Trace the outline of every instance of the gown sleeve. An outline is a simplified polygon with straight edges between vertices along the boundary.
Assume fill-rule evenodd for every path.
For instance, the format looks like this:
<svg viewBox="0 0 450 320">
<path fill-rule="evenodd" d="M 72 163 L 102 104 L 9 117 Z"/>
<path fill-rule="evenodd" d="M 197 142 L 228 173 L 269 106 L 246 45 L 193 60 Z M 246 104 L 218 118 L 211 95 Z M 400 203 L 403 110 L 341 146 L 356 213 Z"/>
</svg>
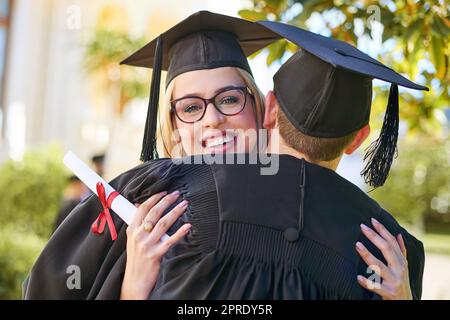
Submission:
<svg viewBox="0 0 450 320">
<path fill-rule="evenodd" d="M 116 240 L 112 241 L 107 226 L 101 235 L 96 235 L 91 232 L 91 225 L 103 209 L 96 195 L 93 194 L 75 207 L 51 237 L 36 261 L 23 285 L 23 299 L 92 299 L 105 297 L 110 298 L 118 298 L 125 265 L 126 233 L 127 225 L 111 210 L 118 236 Z M 165 177 L 170 176 L 169 172 L 173 162 L 164 159 L 160 159 L 142 164 L 120 175 L 110 182 L 111 186 L 133 203 L 141 203 L 153 194 L 165 190 L 169 185 L 169 181 Z M 105 290 L 105 285 L 112 291 Z"/>
<path fill-rule="evenodd" d="M 409 274 L 410 283 L 412 294 L 414 300 L 420 300 L 422 295 L 422 285 L 424 269 L 425 259 L 424 247 L 421 241 L 418 240 L 406 231 L 405 229 L 401 228 L 401 232 L 404 240 L 407 251 L 408 268 Z"/>
<path fill-rule="evenodd" d="M 421 299 L 425 256 L 423 244 L 400 225 L 392 215 L 384 209 L 381 208 L 375 216 L 377 220 L 381 222 L 385 226 L 389 232 L 395 236 L 401 233 L 404 240 L 407 251 L 407 257 L 409 277 L 410 286 L 413 299 L 417 300 Z M 359 236 L 358 241 L 362 242 L 369 252 L 373 254 L 378 259 L 385 264 L 388 264 L 381 251 L 366 237 L 361 233 Z M 367 264 L 358 255 L 358 273 L 367 276 Z M 373 299 L 378 300 L 382 299 L 380 296 L 367 290 L 364 290 L 365 297 L 368 299 Z M 370 225 L 370 220 L 363 222 Z"/>
<path fill-rule="evenodd" d="M 425 259 L 424 247 L 421 241 L 418 240 L 405 229 L 385 210 L 381 208 L 381 221 L 391 232 L 394 235 L 401 233 L 406 247 L 409 277 L 412 295 L 414 300 L 420 300 L 422 295 L 422 285 L 424 269 Z"/>
</svg>

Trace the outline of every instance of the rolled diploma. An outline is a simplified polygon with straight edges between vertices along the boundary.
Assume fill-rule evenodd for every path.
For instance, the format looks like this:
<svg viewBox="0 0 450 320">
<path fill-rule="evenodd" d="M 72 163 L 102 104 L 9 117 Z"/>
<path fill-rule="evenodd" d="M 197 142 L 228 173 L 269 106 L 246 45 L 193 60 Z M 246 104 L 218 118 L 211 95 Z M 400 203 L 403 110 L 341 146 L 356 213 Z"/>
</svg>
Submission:
<svg viewBox="0 0 450 320">
<path fill-rule="evenodd" d="M 68 151 L 64 157 L 63 162 L 92 192 L 98 196 L 97 193 L 96 186 L 97 182 L 101 182 L 105 188 L 105 194 L 107 199 L 111 193 L 115 191 L 110 185 L 83 162 L 72 152 Z M 119 194 L 113 201 L 111 204 L 111 208 L 126 224 L 130 225 L 136 212 L 137 208 L 124 197 Z M 165 241 L 169 237 L 166 233 L 161 239 L 161 241 Z"/>
</svg>

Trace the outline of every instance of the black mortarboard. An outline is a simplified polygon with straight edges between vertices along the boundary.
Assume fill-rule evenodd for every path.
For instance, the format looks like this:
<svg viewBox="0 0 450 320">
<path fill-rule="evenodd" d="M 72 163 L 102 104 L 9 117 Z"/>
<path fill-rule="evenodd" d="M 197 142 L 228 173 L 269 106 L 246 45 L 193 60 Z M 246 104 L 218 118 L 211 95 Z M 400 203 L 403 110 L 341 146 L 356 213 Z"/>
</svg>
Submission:
<svg viewBox="0 0 450 320">
<path fill-rule="evenodd" d="M 300 50 L 284 63 L 274 77 L 274 91 L 278 101 L 286 116 L 297 129 L 306 135 L 324 138 L 332 138 L 343 137 L 365 126 L 369 121 L 372 98 L 372 79 L 379 79 L 392 83 L 391 87 L 384 122 L 379 138 L 371 144 L 364 159 L 370 158 L 362 173 L 366 182 L 375 187 L 383 185 L 388 175 L 391 164 L 396 152 L 399 120 L 398 97 L 398 85 L 418 90 L 428 90 L 428 88 L 417 84 L 405 78 L 393 70 L 347 43 L 319 35 L 290 25 L 269 21 L 258 21 L 258 23 L 266 27 L 299 46 Z"/>
<path fill-rule="evenodd" d="M 207 11 L 200 11 L 190 16 L 159 36 L 120 63 L 128 65 L 153 68 L 150 97 L 141 156 L 142 161 L 153 159 L 155 153 L 155 142 L 156 122 L 158 106 L 161 70 L 167 70 L 166 87 L 173 78 L 182 73 L 195 70 L 208 69 L 230 66 L 239 67 L 252 74 L 246 57 L 259 50 L 276 40 L 280 38 L 277 34 L 255 23 L 245 20 L 224 15 L 212 13 Z"/>
</svg>

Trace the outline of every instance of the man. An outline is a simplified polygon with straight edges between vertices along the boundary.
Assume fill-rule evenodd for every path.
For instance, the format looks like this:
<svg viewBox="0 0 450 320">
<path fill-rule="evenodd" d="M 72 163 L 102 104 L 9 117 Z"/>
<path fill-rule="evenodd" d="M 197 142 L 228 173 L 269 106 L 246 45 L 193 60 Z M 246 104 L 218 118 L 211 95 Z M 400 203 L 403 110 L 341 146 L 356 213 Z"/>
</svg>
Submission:
<svg viewBox="0 0 450 320">
<path fill-rule="evenodd" d="M 428 89 L 408 80 L 351 46 L 339 41 L 319 36 L 291 26 L 272 22 L 260 23 L 303 48 L 281 67 L 274 77 L 274 91 L 267 95 L 264 126 L 270 133 L 268 152 L 276 150 L 280 153 L 280 171 L 273 177 L 261 176 L 254 167 L 217 165 L 212 168 L 217 179 L 224 178 L 217 186 L 221 208 L 219 235 L 209 240 L 217 240 L 217 247 L 206 255 L 194 251 L 196 240 L 181 242 L 163 259 L 160 277 L 150 298 L 230 298 L 347 299 L 369 298 L 368 294 L 356 286 L 356 280 L 367 289 L 371 284 L 367 278 L 373 278 L 373 267 L 386 276 L 387 265 L 395 264 L 395 257 L 381 254 L 380 250 L 396 241 L 391 235 L 375 239 L 376 248 L 362 237 L 357 227 L 360 223 L 364 236 L 373 237 L 374 233 L 367 226 L 370 221 L 382 235 L 386 231 L 379 228 L 379 220 L 395 235 L 402 233 L 408 250 L 410 282 L 413 298 L 420 299 L 424 261 L 423 245 L 400 227 L 393 217 L 354 185 L 337 175 L 335 171 L 343 154 L 352 154 L 370 134 L 369 119 L 372 94 L 372 78 L 379 78 L 393 83 L 389 97 L 388 108 L 380 137 L 369 152 L 370 160 L 363 173 L 368 183 L 377 188 L 385 182 L 395 152 L 398 132 L 398 85 L 424 90 Z M 378 283 L 377 294 L 389 289 Z M 226 194 L 235 193 L 233 202 L 227 201 Z M 263 228 L 276 228 L 273 233 Z M 353 242 L 357 251 L 350 250 Z M 356 251 L 365 259 L 360 260 Z"/>
<path fill-rule="evenodd" d="M 95 172 L 100 176 L 103 177 L 105 170 L 105 154 L 96 154 L 91 157 L 91 162 Z"/>
<path fill-rule="evenodd" d="M 61 203 L 60 208 L 56 217 L 54 225 L 54 230 L 56 230 L 63 221 L 72 210 L 85 198 L 90 195 L 90 193 L 86 186 L 77 176 L 71 175 L 68 180 L 69 180 L 68 184 L 64 192 L 63 199 Z"/>
</svg>

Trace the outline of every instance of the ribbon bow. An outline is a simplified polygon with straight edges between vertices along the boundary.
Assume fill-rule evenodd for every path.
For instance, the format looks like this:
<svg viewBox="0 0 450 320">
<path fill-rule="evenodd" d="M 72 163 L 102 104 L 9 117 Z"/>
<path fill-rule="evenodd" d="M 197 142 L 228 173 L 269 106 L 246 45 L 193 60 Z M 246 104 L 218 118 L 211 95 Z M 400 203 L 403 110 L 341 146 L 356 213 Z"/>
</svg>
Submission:
<svg viewBox="0 0 450 320">
<path fill-rule="evenodd" d="M 92 232 L 96 234 L 102 234 L 105 228 L 106 223 L 107 221 L 110 232 L 111 237 L 113 241 L 117 238 L 117 232 L 111 215 L 109 210 L 113 201 L 119 194 L 117 191 L 112 192 L 106 200 L 105 188 L 101 182 L 97 182 L 96 186 L 97 194 L 100 200 L 103 207 L 103 211 L 99 215 L 92 225 L 91 228 Z"/>
</svg>

